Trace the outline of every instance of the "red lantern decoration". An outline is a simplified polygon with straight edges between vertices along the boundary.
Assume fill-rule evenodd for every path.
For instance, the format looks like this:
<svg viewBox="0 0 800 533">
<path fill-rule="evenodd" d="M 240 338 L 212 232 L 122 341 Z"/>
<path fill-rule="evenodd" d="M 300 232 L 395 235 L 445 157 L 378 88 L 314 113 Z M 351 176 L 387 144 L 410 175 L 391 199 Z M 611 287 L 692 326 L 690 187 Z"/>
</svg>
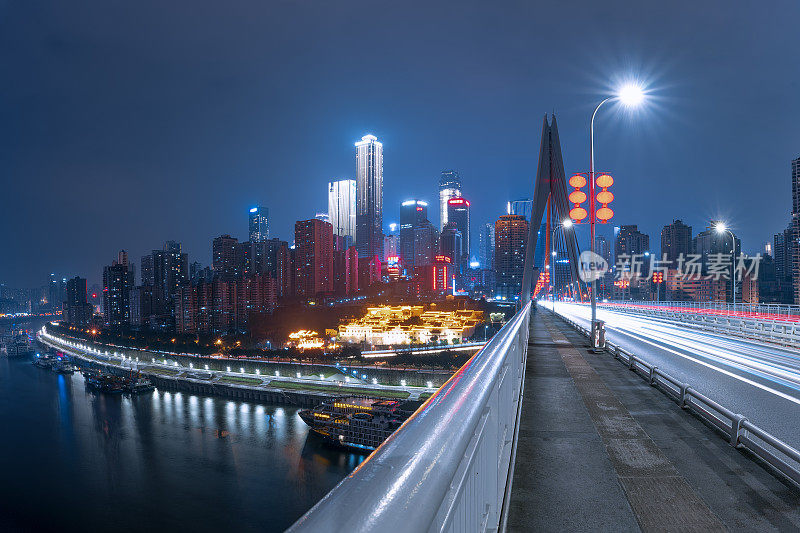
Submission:
<svg viewBox="0 0 800 533">
<path fill-rule="evenodd" d="M 581 174 L 576 174 L 570 177 L 569 182 L 570 186 L 574 187 L 574 191 L 570 193 L 568 199 L 573 205 L 569 212 L 570 217 L 574 223 L 579 223 L 588 216 L 587 210 L 581 206 L 588 198 L 587 194 L 583 191 L 581 189 L 586 186 L 588 182 L 585 176 Z"/>
<path fill-rule="evenodd" d="M 596 178 L 596 185 L 602 189 L 596 196 L 596 201 L 602 205 L 596 212 L 596 217 L 601 223 L 605 223 L 613 217 L 614 213 L 608 206 L 614 199 L 614 194 L 607 190 L 615 182 L 612 176 L 608 174 L 602 174 Z"/>
</svg>

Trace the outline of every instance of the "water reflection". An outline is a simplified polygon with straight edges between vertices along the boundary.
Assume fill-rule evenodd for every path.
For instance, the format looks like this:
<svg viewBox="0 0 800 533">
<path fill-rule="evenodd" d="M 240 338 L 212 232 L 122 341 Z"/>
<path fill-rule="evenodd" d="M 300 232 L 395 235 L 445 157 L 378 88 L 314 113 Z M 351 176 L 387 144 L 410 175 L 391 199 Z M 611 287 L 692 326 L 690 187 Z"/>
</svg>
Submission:
<svg viewBox="0 0 800 533">
<path fill-rule="evenodd" d="M 86 391 L 82 375 L 61 376 L 34 367 L 25 361 L 0 360 L 0 422 L 5 438 L 0 440 L 0 469 L 6 478 L 20 481 L 0 487 L 0 526 L 34 529 L 108 529 L 112 523 L 115 531 L 175 528 L 183 530 L 284 530 L 355 467 L 364 457 L 329 448 L 309 432 L 293 407 L 236 401 L 161 390 L 136 397 L 95 394 Z M 47 505 L 35 504 L 45 495 Z"/>
</svg>

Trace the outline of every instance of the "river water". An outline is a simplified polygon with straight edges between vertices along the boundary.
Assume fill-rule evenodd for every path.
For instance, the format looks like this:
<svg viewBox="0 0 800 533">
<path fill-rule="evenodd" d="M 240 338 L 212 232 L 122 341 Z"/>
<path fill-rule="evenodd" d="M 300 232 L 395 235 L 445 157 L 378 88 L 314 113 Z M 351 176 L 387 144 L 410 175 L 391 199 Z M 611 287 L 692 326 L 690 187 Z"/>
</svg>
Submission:
<svg viewBox="0 0 800 533">
<path fill-rule="evenodd" d="M 99 531 L 189 530 L 194 531 L 283 531 L 357 466 L 364 457 L 330 448 L 309 432 L 293 407 L 252 403 L 182 393 L 157 391 L 136 396 L 112 396 L 87 392 L 81 374 L 63 376 L 33 366 L 28 359 L 0 359 L 0 530 L 5 531 Z"/>
</svg>

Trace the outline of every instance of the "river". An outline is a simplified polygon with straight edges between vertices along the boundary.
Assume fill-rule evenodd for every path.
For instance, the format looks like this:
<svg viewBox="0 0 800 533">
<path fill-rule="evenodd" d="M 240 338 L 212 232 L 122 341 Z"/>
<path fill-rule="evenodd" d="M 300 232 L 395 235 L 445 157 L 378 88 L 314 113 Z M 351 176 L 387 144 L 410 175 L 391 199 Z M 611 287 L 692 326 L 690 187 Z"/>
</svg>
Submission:
<svg viewBox="0 0 800 533">
<path fill-rule="evenodd" d="M 81 374 L 63 376 L 33 366 L 28 359 L 0 359 L 0 531 L 100 530 L 109 531 L 186 530 L 283 531 L 357 466 L 364 457 L 330 448 L 309 432 L 293 407 L 245 402 L 159 390 L 134 397 L 97 394 L 86 391 Z"/>
</svg>

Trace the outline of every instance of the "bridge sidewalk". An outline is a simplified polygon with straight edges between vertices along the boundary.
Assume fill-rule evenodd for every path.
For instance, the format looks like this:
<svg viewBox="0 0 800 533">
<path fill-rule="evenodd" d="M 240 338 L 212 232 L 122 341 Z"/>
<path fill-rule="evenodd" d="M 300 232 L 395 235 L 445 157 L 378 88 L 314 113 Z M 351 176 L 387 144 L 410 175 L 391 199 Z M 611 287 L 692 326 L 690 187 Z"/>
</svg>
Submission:
<svg viewBox="0 0 800 533">
<path fill-rule="evenodd" d="M 725 439 L 606 354 L 589 354 L 585 340 L 544 309 L 532 314 L 524 399 L 508 523 L 510 531 L 684 531 L 743 530 L 776 531 L 797 530 L 800 526 L 800 490 L 779 479 L 743 453 L 728 445 Z"/>
</svg>

